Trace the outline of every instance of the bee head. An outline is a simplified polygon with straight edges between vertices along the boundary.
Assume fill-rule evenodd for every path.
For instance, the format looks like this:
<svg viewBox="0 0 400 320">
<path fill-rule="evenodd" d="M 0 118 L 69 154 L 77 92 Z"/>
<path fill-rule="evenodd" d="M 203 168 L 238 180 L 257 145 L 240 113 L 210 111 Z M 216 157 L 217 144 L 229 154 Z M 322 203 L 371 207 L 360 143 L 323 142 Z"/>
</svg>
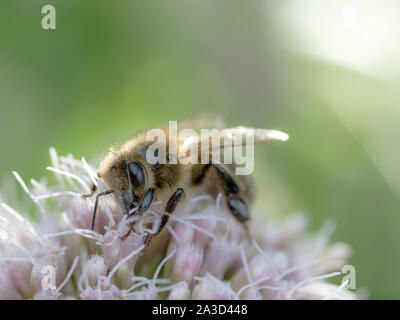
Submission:
<svg viewBox="0 0 400 320">
<path fill-rule="evenodd" d="M 111 166 L 103 178 L 105 182 L 111 189 L 115 191 L 117 197 L 120 201 L 124 209 L 128 208 L 130 210 L 137 206 L 144 193 L 146 178 L 145 168 L 137 161 L 119 161 L 119 162 Z"/>
</svg>

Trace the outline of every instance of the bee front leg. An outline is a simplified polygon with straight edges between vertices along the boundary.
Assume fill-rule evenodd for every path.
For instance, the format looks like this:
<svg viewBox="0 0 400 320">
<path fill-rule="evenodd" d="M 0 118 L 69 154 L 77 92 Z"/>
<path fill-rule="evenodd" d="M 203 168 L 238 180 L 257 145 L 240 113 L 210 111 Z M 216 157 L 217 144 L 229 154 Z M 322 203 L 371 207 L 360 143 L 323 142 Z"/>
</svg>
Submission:
<svg viewBox="0 0 400 320">
<path fill-rule="evenodd" d="M 152 188 L 150 188 L 146 193 L 143 198 L 139 205 L 139 209 L 131 215 L 130 216 L 136 215 L 135 214 L 137 211 L 139 214 L 140 215 L 148 209 L 153 201 L 154 195 L 154 189 Z M 135 222 L 131 222 L 129 225 L 132 231 L 135 231 Z"/>
<path fill-rule="evenodd" d="M 88 194 L 83 194 L 80 196 L 84 199 L 91 197 L 92 197 L 97 190 L 97 186 L 93 183 L 92 182 L 91 188 L 91 192 Z M 100 174 L 99 173 L 97 174 L 99 178 L 101 178 Z"/>
<path fill-rule="evenodd" d="M 97 190 L 97 188 L 95 184 L 93 183 L 92 182 L 91 191 L 89 194 L 83 194 L 80 196 L 84 199 L 92 197 Z"/>
<path fill-rule="evenodd" d="M 129 210 L 127 201 L 122 190 L 120 190 L 120 194 L 123 204 L 125 212 L 126 217 L 129 218 Z M 124 235 L 120 237 L 121 240 L 125 240 L 130 234 L 132 232 L 134 232 L 134 227 L 133 223 L 130 223 L 129 226 L 130 226 L 130 230 Z"/>
<path fill-rule="evenodd" d="M 154 189 L 152 188 L 150 188 L 145 195 L 142 200 L 139 206 L 138 212 L 141 213 L 145 211 L 147 211 L 151 204 L 153 200 L 154 196 Z"/>
<path fill-rule="evenodd" d="M 184 191 L 182 188 L 178 188 L 170 198 L 167 203 L 166 207 L 165 208 L 166 213 L 162 215 L 161 220 L 159 227 L 157 231 L 154 235 L 147 235 L 145 242 L 146 246 L 147 246 L 151 243 L 152 239 L 162 231 L 166 225 L 169 219 L 169 217 L 175 210 L 177 206 L 182 199 L 184 195 Z"/>
</svg>

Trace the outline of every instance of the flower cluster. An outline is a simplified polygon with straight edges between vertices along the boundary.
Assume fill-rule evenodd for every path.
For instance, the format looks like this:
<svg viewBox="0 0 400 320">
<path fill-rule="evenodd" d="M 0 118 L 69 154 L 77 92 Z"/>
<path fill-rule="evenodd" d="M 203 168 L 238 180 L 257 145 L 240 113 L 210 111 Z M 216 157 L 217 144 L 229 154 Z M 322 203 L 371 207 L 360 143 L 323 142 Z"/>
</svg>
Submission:
<svg viewBox="0 0 400 320">
<path fill-rule="evenodd" d="M 13 173 L 23 189 L 36 205 L 38 213 L 35 219 L 30 220 L 5 203 L 1 203 L 0 214 L 0 299 L 353 299 L 357 296 L 345 288 L 346 283 L 339 285 L 330 284 L 324 280 L 333 276 L 340 283 L 340 270 L 350 253 L 350 248 L 342 243 L 328 245 L 331 228 L 328 224 L 315 234 L 309 233 L 306 216 L 296 214 L 282 221 L 266 221 L 262 212 L 255 212 L 248 227 L 249 233 L 227 212 L 220 195 L 216 199 L 203 195 L 188 200 L 184 208 L 172 215 L 166 229 L 154 239 L 150 246 L 143 245 L 146 235 L 156 233 L 164 205 L 159 202 L 153 203 L 148 212 L 135 223 L 136 232 L 130 232 L 125 216 L 112 195 L 100 198 L 95 230 L 90 230 L 95 197 L 83 199 L 80 194 L 89 193 L 92 181 L 102 191 L 105 187 L 85 160 L 79 161 L 70 156 L 60 157 L 51 149 L 52 167 L 47 168 L 54 172 L 57 184 L 49 189 L 45 181 L 38 182 L 33 179 L 29 188 L 18 174 Z"/>
</svg>

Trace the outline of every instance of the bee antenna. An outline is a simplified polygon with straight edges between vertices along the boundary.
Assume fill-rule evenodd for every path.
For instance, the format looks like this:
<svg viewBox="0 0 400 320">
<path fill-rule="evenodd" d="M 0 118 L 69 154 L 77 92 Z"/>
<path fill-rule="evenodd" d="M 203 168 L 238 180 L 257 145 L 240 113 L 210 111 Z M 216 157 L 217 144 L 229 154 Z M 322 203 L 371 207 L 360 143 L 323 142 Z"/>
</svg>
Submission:
<svg viewBox="0 0 400 320">
<path fill-rule="evenodd" d="M 120 195 L 122 199 L 125 211 L 126 211 L 126 215 L 127 214 L 129 213 L 129 209 L 128 206 L 127 201 L 124 194 L 122 190 L 120 188 L 119 193 L 120 191 Z"/>
<path fill-rule="evenodd" d="M 91 226 L 91 230 L 94 230 L 96 214 L 97 213 L 98 201 L 99 197 L 110 194 L 114 192 L 114 190 L 107 190 L 103 192 L 97 194 L 96 197 L 93 213 Z"/>
</svg>

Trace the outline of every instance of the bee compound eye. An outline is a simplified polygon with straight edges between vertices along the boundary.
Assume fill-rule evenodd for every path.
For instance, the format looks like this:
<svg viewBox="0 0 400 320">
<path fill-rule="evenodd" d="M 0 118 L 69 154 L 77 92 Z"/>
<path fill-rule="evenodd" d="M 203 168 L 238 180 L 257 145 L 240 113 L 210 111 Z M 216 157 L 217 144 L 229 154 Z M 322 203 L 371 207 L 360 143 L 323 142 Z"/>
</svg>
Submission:
<svg viewBox="0 0 400 320">
<path fill-rule="evenodd" d="M 144 183 L 144 175 L 143 170 L 139 164 L 135 162 L 132 162 L 128 164 L 129 172 L 131 181 L 134 186 L 138 186 Z"/>
</svg>

